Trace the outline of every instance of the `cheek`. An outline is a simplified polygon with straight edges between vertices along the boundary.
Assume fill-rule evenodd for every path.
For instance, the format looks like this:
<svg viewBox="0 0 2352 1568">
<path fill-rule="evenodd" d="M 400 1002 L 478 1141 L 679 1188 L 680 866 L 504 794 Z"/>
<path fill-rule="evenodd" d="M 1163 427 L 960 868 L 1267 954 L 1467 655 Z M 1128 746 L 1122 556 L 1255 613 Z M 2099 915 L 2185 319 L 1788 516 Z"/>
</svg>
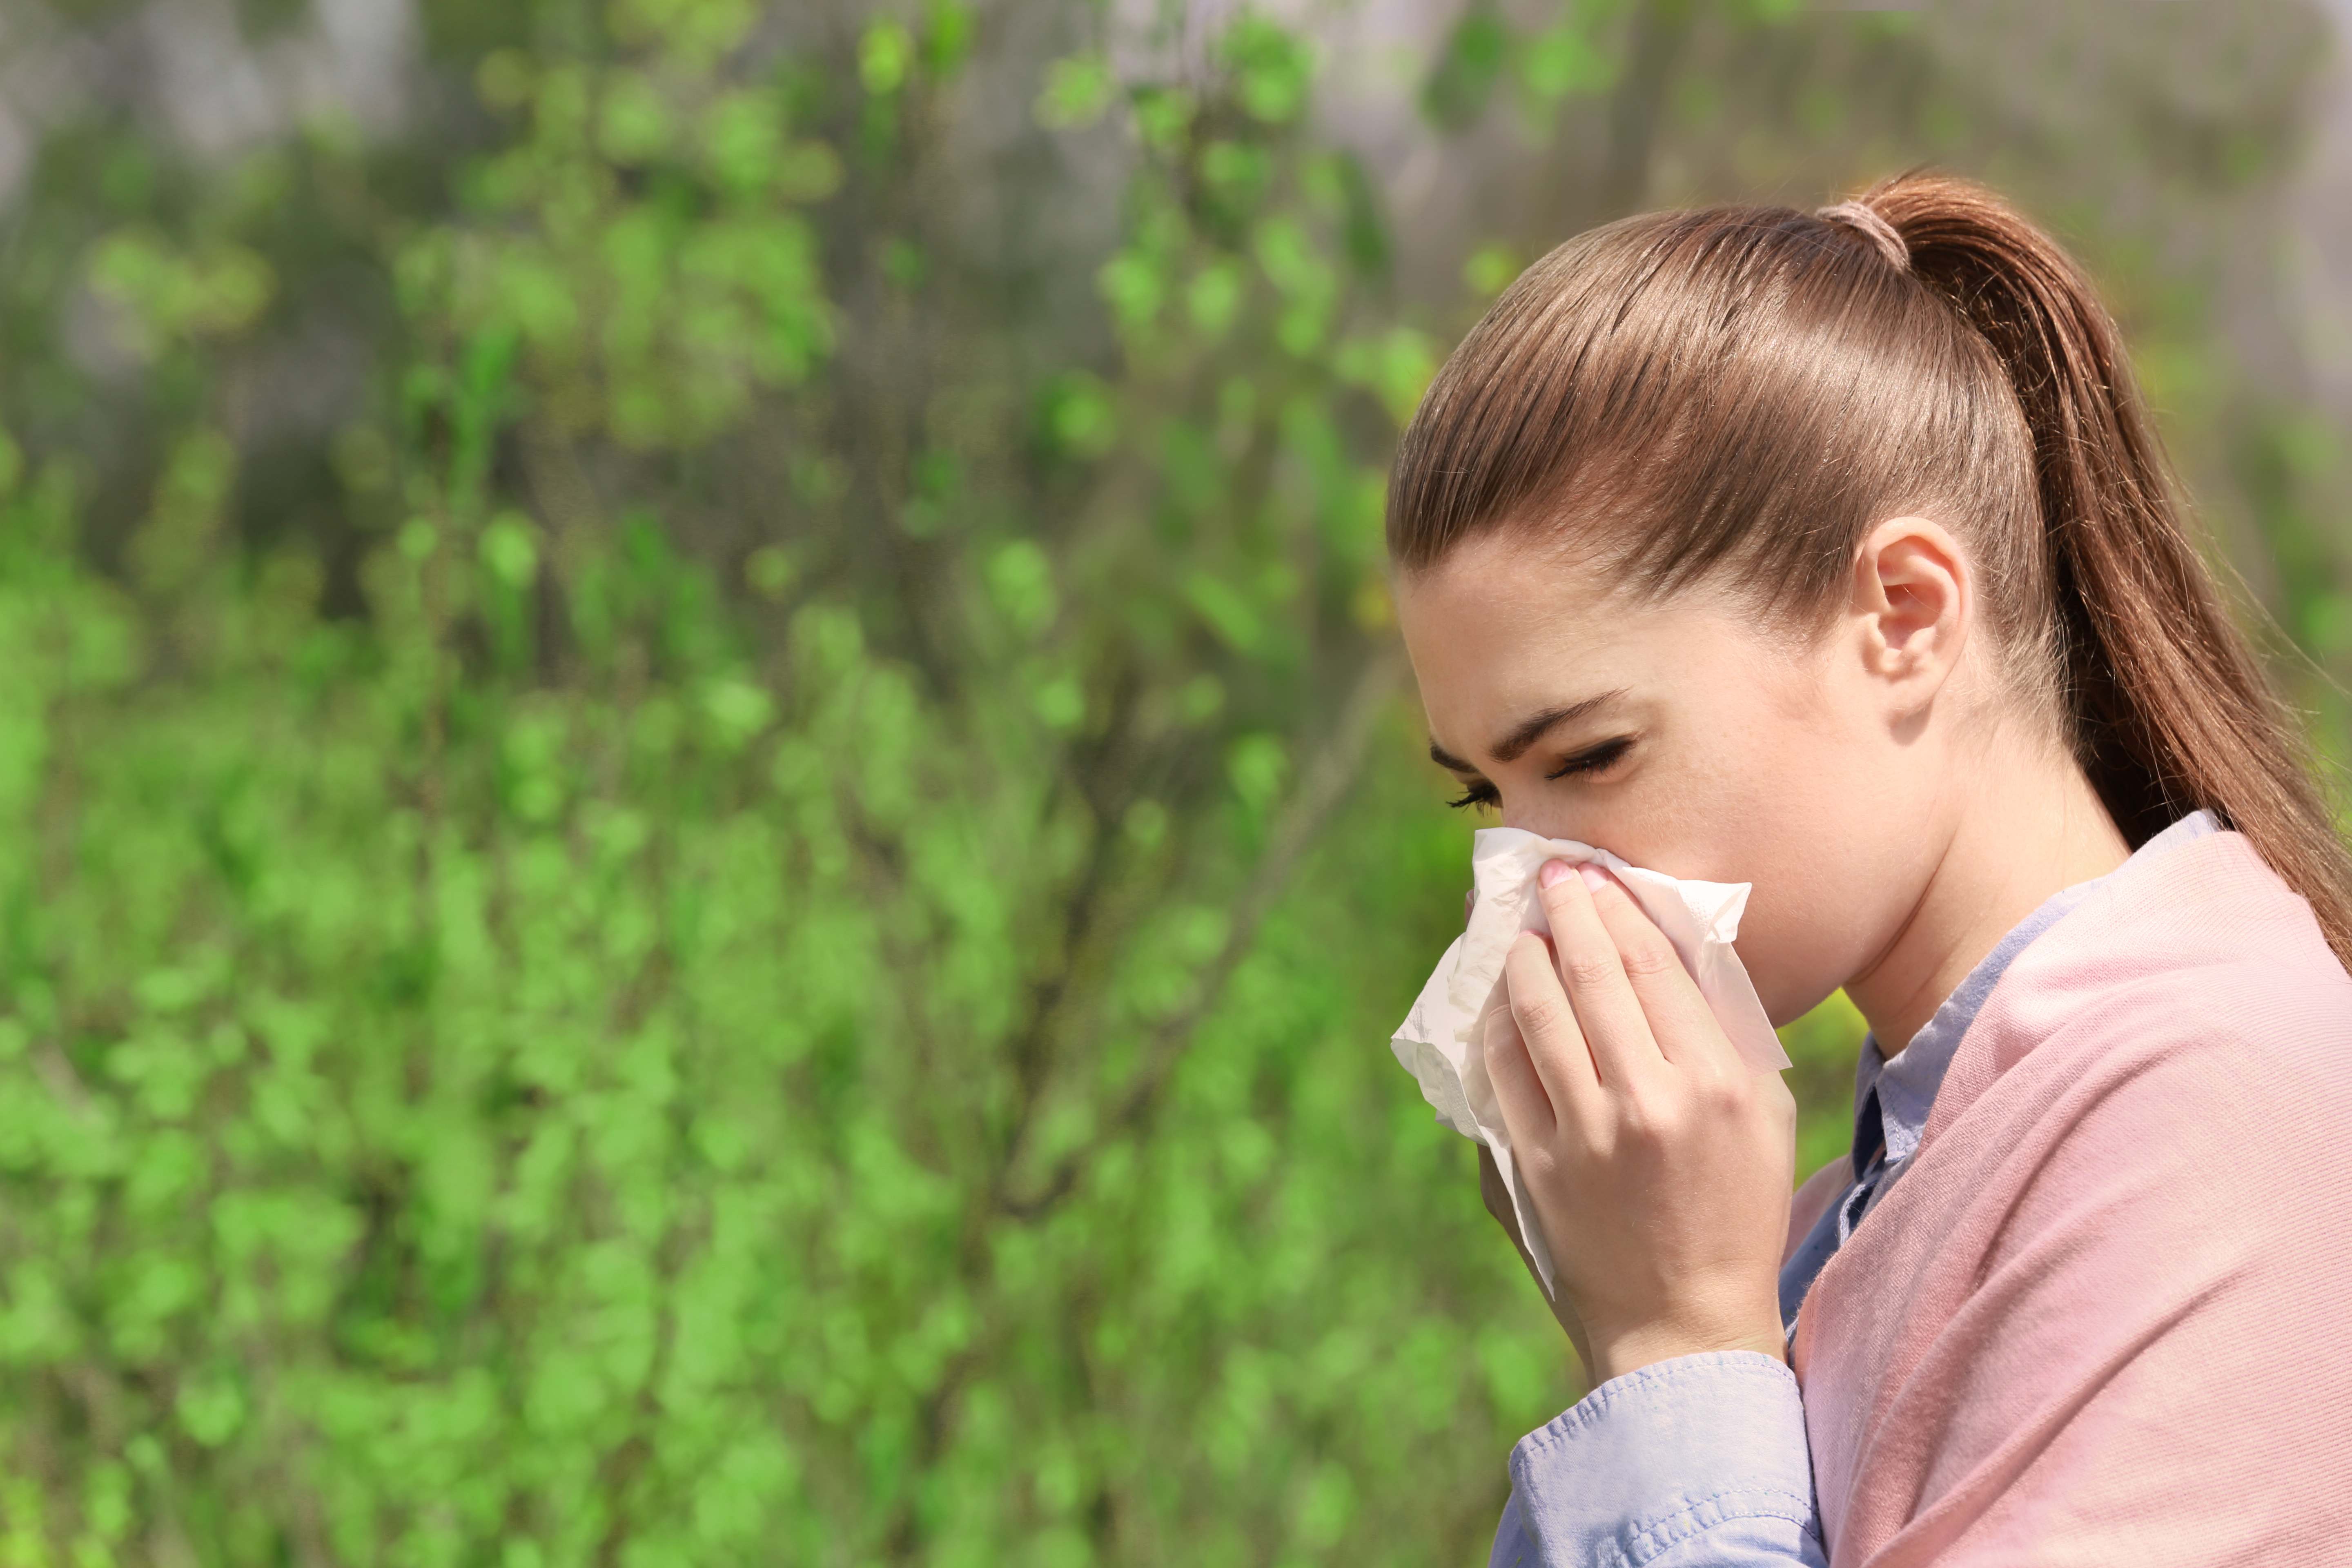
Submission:
<svg viewBox="0 0 2352 1568">
<path fill-rule="evenodd" d="M 1825 773 L 1759 809 L 1743 852 L 1746 867 L 1738 879 L 1754 882 L 1737 947 L 1769 1014 L 1777 1025 L 1795 1019 L 1876 961 L 1888 940 L 1901 928 L 1927 874 L 1932 835 L 1917 829 L 1918 803 L 1904 795 L 1906 776 L 1882 757 L 1857 754 L 1846 760 L 1867 766 L 1843 777 Z"/>
<path fill-rule="evenodd" d="M 1711 701 L 1685 701 L 1673 711 L 1650 742 L 1651 750 L 1635 775 L 1618 784 L 1588 789 L 1536 784 L 1519 789 L 1507 825 L 1595 843 L 1635 863 L 1683 879 L 1764 883 L 1838 821 L 1842 805 L 1835 783 L 1855 771 L 1832 738 L 1745 689 L 1715 693 Z M 1695 679 L 1681 688 L 1686 693 L 1706 689 Z"/>
<path fill-rule="evenodd" d="M 1905 882 L 1902 868 L 1888 861 L 1886 826 L 1906 815 L 1886 758 L 1829 725 L 1791 721 L 1786 714 L 1761 713 L 1743 721 L 1723 715 L 1717 748 L 1689 771 L 1689 785 L 1661 816 L 1673 820 L 1689 870 L 1675 874 L 1752 884 L 1738 948 L 1768 1012 L 1777 1025 L 1800 1016 L 1870 962 L 1876 932 L 1885 930 L 1887 895 Z"/>
<path fill-rule="evenodd" d="M 1769 1015 L 1780 1026 L 1805 1013 L 1867 965 L 1871 933 L 1879 922 L 1868 895 L 1855 896 L 1871 883 L 1866 866 L 1853 857 L 1851 841 L 1833 834 L 1792 833 L 1790 837 L 1759 847 L 1749 879 L 1754 883 L 1736 945 Z"/>
<path fill-rule="evenodd" d="M 1836 736 L 1769 708 L 1736 700 L 1685 719 L 1682 742 L 1644 782 L 1652 797 L 1644 803 L 1643 835 L 1690 869 L 1675 873 L 1717 880 L 1755 880 L 1798 858 L 1839 820 L 1846 782 L 1857 770 Z"/>
</svg>

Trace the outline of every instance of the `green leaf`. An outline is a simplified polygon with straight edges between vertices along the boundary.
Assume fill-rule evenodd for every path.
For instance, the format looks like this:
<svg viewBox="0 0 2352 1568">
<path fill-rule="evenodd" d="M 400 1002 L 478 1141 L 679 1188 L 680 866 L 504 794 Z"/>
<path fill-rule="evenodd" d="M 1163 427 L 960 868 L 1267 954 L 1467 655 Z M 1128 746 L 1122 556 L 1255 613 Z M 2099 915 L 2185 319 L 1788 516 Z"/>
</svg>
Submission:
<svg viewBox="0 0 2352 1568">
<path fill-rule="evenodd" d="M 1512 47 L 1505 23 L 1490 5 L 1479 0 L 1456 20 L 1423 88 L 1421 97 L 1423 111 L 1433 124 L 1447 132 L 1460 132 L 1484 112 Z"/>
<path fill-rule="evenodd" d="M 1258 610 L 1246 595 L 1220 577 L 1203 571 L 1190 574 L 1183 584 L 1186 599 L 1223 644 L 1241 654 L 1255 653 L 1265 639 L 1265 625 Z"/>
<path fill-rule="evenodd" d="M 1530 37 L 1518 57 L 1522 79 L 1529 92 L 1547 105 L 1568 98 L 1601 93 L 1612 86 L 1616 76 L 1615 59 L 1595 44 L 1581 18 L 1572 16 Z"/>
<path fill-rule="evenodd" d="M 1000 546 L 989 558 L 985 574 L 990 595 L 1015 629 L 1033 637 L 1045 630 L 1054 619 L 1058 608 L 1052 567 L 1045 552 L 1034 541 L 1015 540 Z"/>
<path fill-rule="evenodd" d="M 1227 29 L 1220 43 L 1220 54 L 1234 73 L 1235 95 L 1244 110 L 1255 119 L 1269 123 L 1285 123 L 1297 117 L 1303 108 L 1314 76 L 1314 57 L 1307 41 L 1262 16 L 1246 12 Z"/>
<path fill-rule="evenodd" d="M 1186 305 L 1193 324 L 1209 338 L 1220 337 L 1233 323 L 1243 298 L 1243 277 L 1240 266 L 1228 258 L 1206 264 L 1193 278 L 1187 290 Z"/>
<path fill-rule="evenodd" d="M 976 38 L 977 25 L 974 8 L 964 0 L 930 0 L 927 7 L 924 51 L 926 68 L 936 79 L 945 82 L 958 75 L 968 59 Z"/>
<path fill-rule="evenodd" d="M 703 710 L 716 726 L 723 745 L 737 749 L 768 727 L 777 711 L 773 699 L 764 688 L 743 677 L 727 677 L 710 682 L 703 691 Z"/>
<path fill-rule="evenodd" d="M 644 163 L 661 154 L 669 145 L 673 130 L 670 110 L 657 86 L 639 73 L 618 70 L 606 79 L 600 105 L 599 142 L 607 156 L 624 166 Z"/>
<path fill-rule="evenodd" d="M 1065 670 L 1052 674 L 1034 688 L 1032 699 L 1034 708 L 1040 719 L 1050 730 L 1066 731 L 1076 728 L 1084 719 L 1086 710 L 1084 689 L 1074 672 Z"/>
<path fill-rule="evenodd" d="M 1089 373 L 1073 370 L 1058 377 L 1047 389 L 1045 410 L 1046 429 L 1055 445 L 1068 455 L 1082 458 L 1100 458 L 1112 448 L 1118 435 L 1116 413 L 1106 384 Z"/>
<path fill-rule="evenodd" d="M 1122 329 L 1132 335 L 1148 331 L 1160 310 L 1166 292 L 1166 283 L 1156 259 L 1130 249 L 1113 256 L 1097 273 L 1097 286 L 1118 317 Z"/>
<path fill-rule="evenodd" d="M 862 36 L 858 51 L 859 78 L 866 91 L 878 97 L 896 93 L 907 80 L 914 57 L 914 42 L 906 26 L 893 19 L 880 18 L 869 24 Z"/>
<path fill-rule="evenodd" d="M 509 588 L 519 590 L 529 586 L 537 579 L 538 552 L 533 530 L 528 519 L 517 512 L 503 512 L 485 527 L 479 544 L 480 558 L 494 578 Z"/>
<path fill-rule="evenodd" d="M 1047 129 L 1059 131 L 1084 128 L 1098 121 L 1111 101 L 1116 83 L 1107 61 L 1099 56 L 1088 54 L 1063 58 L 1048 64 L 1045 83 L 1034 102 L 1034 112 L 1038 124 Z"/>
<path fill-rule="evenodd" d="M 1288 774 L 1288 758 L 1280 740 L 1269 734 L 1258 733 L 1239 737 L 1228 751 L 1226 762 L 1228 778 L 1244 803 L 1255 811 L 1265 812 L 1279 798 Z"/>
<path fill-rule="evenodd" d="M 182 1385 L 175 1405 L 181 1426 L 196 1443 L 206 1447 L 218 1447 L 234 1436 L 246 1418 L 246 1404 L 243 1393 L 233 1374 L 219 1371 L 190 1379 Z"/>
</svg>

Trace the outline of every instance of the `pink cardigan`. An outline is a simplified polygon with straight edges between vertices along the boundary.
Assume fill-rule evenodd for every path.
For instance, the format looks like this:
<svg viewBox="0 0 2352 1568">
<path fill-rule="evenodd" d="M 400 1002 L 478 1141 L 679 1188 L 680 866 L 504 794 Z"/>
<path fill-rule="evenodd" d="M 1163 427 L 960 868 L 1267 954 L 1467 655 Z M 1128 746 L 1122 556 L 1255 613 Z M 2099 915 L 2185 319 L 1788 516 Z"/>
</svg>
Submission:
<svg viewBox="0 0 2352 1568">
<path fill-rule="evenodd" d="M 2139 1568 L 2352 1564 L 2352 983 L 2326 943 L 2311 911 L 2235 832 L 2220 832 L 2120 869 L 2012 962 L 1958 1046 L 1910 1165 L 1823 1268 L 1803 1301 L 1791 1344 L 1832 1568 L 2035 1564 Z"/>
</svg>

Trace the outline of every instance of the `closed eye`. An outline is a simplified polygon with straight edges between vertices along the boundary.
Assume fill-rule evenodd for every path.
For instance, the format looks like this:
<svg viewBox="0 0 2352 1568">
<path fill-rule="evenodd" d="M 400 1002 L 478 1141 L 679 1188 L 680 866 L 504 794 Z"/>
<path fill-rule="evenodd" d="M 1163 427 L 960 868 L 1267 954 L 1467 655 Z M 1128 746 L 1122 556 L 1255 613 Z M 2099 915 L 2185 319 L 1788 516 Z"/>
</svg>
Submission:
<svg viewBox="0 0 2352 1568">
<path fill-rule="evenodd" d="M 1618 737 L 1586 749 L 1565 759 L 1558 768 L 1545 775 L 1547 779 L 1557 779 L 1577 773 L 1604 771 L 1629 752 L 1633 742 L 1633 737 Z"/>
<path fill-rule="evenodd" d="M 1574 775 L 1605 771 L 1623 757 L 1633 745 L 1633 737 L 1617 737 L 1566 757 L 1557 768 L 1544 775 L 1549 781 Z M 1445 804 L 1456 809 L 1475 806 L 1499 806 L 1499 795 L 1490 782 L 1481 779 L 1470 784 L 1462 795 Z"/>
<path fill-rule="evenodd" d="M 1499 798 L 1492 784 L 1482 780 L 1468 787 L 1463 795 L 1446 803 L 1449 806 L 1456 809 L 1473 806 L 1496 806 L 1499 805 Z"/>
</svg>

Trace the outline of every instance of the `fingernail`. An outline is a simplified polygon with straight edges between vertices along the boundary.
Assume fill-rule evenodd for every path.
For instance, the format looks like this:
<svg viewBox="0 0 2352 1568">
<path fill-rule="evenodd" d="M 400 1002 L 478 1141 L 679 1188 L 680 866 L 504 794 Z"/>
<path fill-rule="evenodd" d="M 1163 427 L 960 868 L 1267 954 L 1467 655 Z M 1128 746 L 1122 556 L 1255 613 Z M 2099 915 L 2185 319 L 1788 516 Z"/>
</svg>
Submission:
<svg viewBox="0 0 2352 1568">
<path fill-rule="evenodd" d="M 1578 868 L 1581 877 L 1589 888 L 1597 890 L 1608 885 L 1609 878 L 1601 868 L 1591 863 L 1584 863 Z"/>
<path fill-rule="evenodd" d="M 1538 879 L 1539 887 L 1548 889 L 1555 885 L 1570 872 L 1570 863 L 1560 859 L 1548 860 L 1540 868 Z"/>
</svg>

